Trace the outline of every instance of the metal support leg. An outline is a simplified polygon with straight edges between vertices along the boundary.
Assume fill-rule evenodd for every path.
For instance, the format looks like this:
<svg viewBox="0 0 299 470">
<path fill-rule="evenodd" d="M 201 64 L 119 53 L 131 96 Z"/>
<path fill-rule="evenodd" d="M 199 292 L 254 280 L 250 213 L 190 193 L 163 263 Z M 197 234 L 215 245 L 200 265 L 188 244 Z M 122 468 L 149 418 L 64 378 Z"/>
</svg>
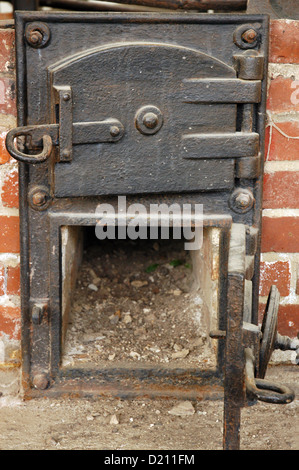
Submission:
<svg viewBox="0 0 299 470">
<path fill-rule="evenodd" d="M 243 311 L 245 276 L 245 249 L 246 245 L 245 241 L 246 234 L 244 225 L 234 224 L 232 227 L 231 234 L 228 273 L 228 290 L 227 313 L 226 338 L 225 355 L 224 378 L 224 419 L 223 446 L 224 450 L 238 450 L 240 446 L 240 430 L 241 408 L 244 404 L 245 389 L 244 378 L 244 371 L 245 363 L 242 342 Z"/>
</svg>

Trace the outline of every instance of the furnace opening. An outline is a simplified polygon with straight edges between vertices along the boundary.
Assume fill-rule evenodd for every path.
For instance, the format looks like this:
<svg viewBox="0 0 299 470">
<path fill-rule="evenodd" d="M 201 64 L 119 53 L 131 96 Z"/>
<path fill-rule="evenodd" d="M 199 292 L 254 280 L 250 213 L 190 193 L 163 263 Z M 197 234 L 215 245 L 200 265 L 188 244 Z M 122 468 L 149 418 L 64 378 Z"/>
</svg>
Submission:
<svg viewBox="0 0 299 470">
<path fill-rule="evenodd" d="M 191 367 L 202 366 L 215 368 L 216 360 L 213 341 L 208 337 L 213 319 L 213 307 L 216 285 L 211 278 L 213 274 L 212 250 L 208 250 L 208 258 L 204 254 L 202 249 L 200 253 L 184 251 L 184 240 L 111 240 L 100 241 L 96 238 L 94 227 L 84 227 L 81 233 L 74 227 L 65 227 L 63 235 L 63 291 L 64 295 L 63 336 L 63 353 L 62 366 L 118 366 L 122 364 L 137 365 L 145 364 L 180 367 Z M 71 258 L 75 259 L 76 269 L 72 268 Z M 211 238 L 211 234 L 207 232 L 204 239 Z M 70 280 L 76 271 L 76 280 Z"/>
</svg>

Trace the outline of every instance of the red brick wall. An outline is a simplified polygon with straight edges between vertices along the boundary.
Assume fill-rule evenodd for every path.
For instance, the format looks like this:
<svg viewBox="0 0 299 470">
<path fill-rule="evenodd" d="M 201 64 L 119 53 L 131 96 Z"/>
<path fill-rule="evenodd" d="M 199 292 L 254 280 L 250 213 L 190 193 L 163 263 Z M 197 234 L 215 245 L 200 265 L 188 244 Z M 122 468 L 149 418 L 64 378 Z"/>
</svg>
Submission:
<svg viewBox="0 0 299 470">
<path fill-rule="evenodd" d="M 279 331 L 294 337 L 299 330 L 299 283 L 298 279 L 299 251 L 299 77 L 299 21 L 276 20 L 271 22 L 271 36 L 269 78 L 269 96 L 268 100 L 269 124 L 267 132 L 265 172 L 261 277 L 260 289 L 261 313 L 263 312 L 270 285 L 277 284 L 281 294 L 281 307 L 279 313 Z M 17 165 L 9 156 L 5 148 L 5 136 L 8 130 L 16 125 L 14 49 L 14 31 L 0 23 L 0 201 L 0 337 L 3 333 L 14 339 L 20 338 L 19 258 L 18 203 L 18 184 Z"/>
<path fill-rule="evenodd" d="M 281 294 L 281 303 L 279 313 L 279 330 L 281 334 L 296 336 L 299 330 L 299 204 L 299 21 L 281 20 L 272 20 L 271 25 L 268 103 L 268 119 L 264 184 L 262 250 L 261 279 L 260 286 L 261 314 L 264 310 L 265 304 L 271 284 L 276 284 Z"/>
<path fill-rule="evenodd" d="M 19 226 L 18 203 L 18 174 L 17 163 L 11 159 L 5 147 L 5 137 L 8 130 L 16 126 L 16 99 L 15 66 L 14 57 L 15 53 L 14 44 L 14 31 L 12 27 L 8 27 L 10 21 L 4 20 L 0 22 L 0 137 L 0 336 L 4 334 L 11 339 L 20 339 L 20 301 L 19 292 L 20 288 L 19 263 Z"/>
</svg>

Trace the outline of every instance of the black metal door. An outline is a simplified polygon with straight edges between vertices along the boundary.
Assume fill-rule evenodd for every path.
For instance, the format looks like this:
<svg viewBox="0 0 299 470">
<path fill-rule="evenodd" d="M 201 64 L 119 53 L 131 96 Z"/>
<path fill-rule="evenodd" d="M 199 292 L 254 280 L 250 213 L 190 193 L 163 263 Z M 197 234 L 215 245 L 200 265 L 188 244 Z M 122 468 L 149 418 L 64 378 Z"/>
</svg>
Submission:
<svg viewBox="0 0 299 470">
<path fill-rule="evenodd" d="M 64 149 L 60 146 L 60 162 L 55 165 L 55 195 L 59 197 L 82 196 L 109 194 L 159 193 L 189 191 L 208 191 L 233 188 L 234 182 L 234 163 L 231 152 L 243 138 L 243 147 L 238 156 L 257 153 L 257 135 L 248 137 L 236 135 L 237 105 L 233 103 L 221 103 L 221 91 L 210 91 L 210 87 L 223 88 L 228 80 L 232 88 L 231 101 L 238 99 L 238 84 L 235 70 L 219 60 L 193 49 L 160 43 L 122 43 L 106 45 L 65 59 L 57 66 L 51 67 L 51 81 L 55 87 L 65 90 L 69 87 L 72 105 L 63 103 L 62 120 L 66 122 L 66 114 L 69 113 L 69 123 L 85 123 L 93 137 L 94 142 L 80 144 L 73 147 L 69 163 L 61 162 Z M 97 143 L 96 122 L 108 122 L 114 119 L 116 124 L 110 126 L 111 132 L 118 136 L 117 141 Z M 249 94 L 254 88 L 255 100 L 259 99 L 260 83 L 243 83 Z M 209 144 L 219 135 L 222 154 Z M 222 156 L 229 157 L 213 161 L 213 171 L 209 159 Z M 231 139 L 224 149 L 227 138 Z"/>
</svg>

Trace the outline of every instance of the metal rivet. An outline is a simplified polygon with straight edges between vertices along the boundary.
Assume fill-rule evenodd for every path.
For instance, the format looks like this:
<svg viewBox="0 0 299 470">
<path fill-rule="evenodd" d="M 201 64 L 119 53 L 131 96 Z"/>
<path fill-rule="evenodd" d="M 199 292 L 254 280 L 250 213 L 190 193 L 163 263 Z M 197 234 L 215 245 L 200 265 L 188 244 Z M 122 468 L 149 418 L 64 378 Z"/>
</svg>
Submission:
<svg viewBox="0 0 299 470">
<path fill-rule="evenodd" d="M 116 137 L 119 136 L 120 132 L 120 131 L 119 127 L 115 126 L 111 126 L 110 129 L 110 133 L 112 137 Z"/>
<path fill-rule="evenodd" d="M 72 96 L 68 93 L 65 93 L 63 96 L 63 100 L 65 101 L 69 101 L 71 97 Z"/>
<path fill-rule="evenodd" d="M 63 150 L 62 155 L 63 158 L 65 159 L 69 159 L 71 154 L 69 150 L 65 149 L 67 150 Z"/>
<path fill-rule="evenodd" d="M 46 374 L 45 373 L 41 373 L 34 376 L 33 380 L 33 384 L 36 389 L 45 390 L 49 385 L 49 381 Z"/>
<path fill-rule="evenodd" d="M 158 122 L 158 117 L 155 113 L 149 112 L 150 113 L 146 113 L 143 118 L 143 124 L 149 129 L 153 129 L 157 126 Z"/>
</svg>

